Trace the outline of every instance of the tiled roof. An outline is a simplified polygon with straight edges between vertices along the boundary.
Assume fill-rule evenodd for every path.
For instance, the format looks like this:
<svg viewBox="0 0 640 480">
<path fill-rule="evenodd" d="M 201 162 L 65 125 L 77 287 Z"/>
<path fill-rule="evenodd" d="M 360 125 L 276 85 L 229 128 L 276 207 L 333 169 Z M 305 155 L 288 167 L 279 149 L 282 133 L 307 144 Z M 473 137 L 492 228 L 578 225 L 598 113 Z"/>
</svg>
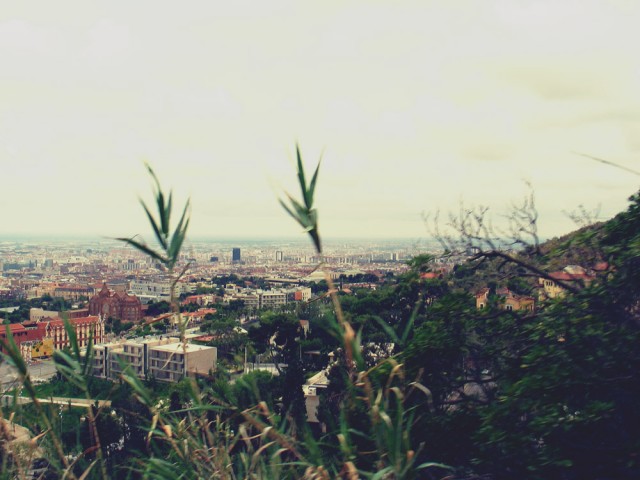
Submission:
<svg viewBox="0 0 640 480">
<path fill-rule="evenodd" d="M 561 271 L 560 271 L 558 272 L 553 272 L 549 273 L 550 277 L 556 280 L 567 281 L 587 280 L 591 280 L 594 278 L 588 274 L 580 273 L 573 274 Z"/>
<path fill-rule="evenodd" d="M 87 323 L 92 324 L 98 322 L 99 318 L 98 316 L 88 316 L 90 317 L 72 318 L 68 320 L 72 325 L 81 324 L 85 324 Z M 64 321 L 58 317 L 57 319 L 49 320 L 42 322 L 47 323 L 52 326 L 64 326 Z"/>
</svg>

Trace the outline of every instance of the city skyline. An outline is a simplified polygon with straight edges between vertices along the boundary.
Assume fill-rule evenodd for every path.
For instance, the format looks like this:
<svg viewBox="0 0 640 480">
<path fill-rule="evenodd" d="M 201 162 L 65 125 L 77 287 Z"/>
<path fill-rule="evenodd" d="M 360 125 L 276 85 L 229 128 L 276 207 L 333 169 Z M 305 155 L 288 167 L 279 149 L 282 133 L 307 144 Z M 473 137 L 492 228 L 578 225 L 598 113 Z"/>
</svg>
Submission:
<svg viewBox="0 0 640 480">
<path fill-rule="evenodd" d="M 154 240 L 136 198 L 150 202 L 150 186 L 143 161 L 151 163 L 165 188 L 173 188 L 177 206 L 189 196 L 193 204 L 190 238 L 302 238 L 300 230 L 276 202 L 285 190 L 297 195 L 294 161 L 296 141 L 309 170 L 323 157 L 317 193 L 321 235 L 327 238 L 428 238 L 421 213 L 457 211 L 460 199 L 469 205 L 488 204 L 497 221 L 511 203 L 527 195 L 526 180 L 535 188 L 542 237 L 558 236 L 576 228 L 565 214 L 582 205 L 603 220 L 626 208 L 626 198 L 638 189 L 637 176 L 576 154 L 581 152 L 637 170 L 640 132 L 640 60 L 635 51 L 640 39 L 640 5 L 632 2 L 408 2 L 398 6 L 377 2 L 323 2 L 321 7 L 292 2 L 193 2 L 185 9 L 148 2 L 59 2 L 34 8 L 27 4 L 8 4 L 0 15 L 0 56 L 5 74 L 0 79 L 0 165 L 4 181 L 0 218 L 3 234 L 102 237 L 142 235 L 148 241 Z"/>
</svg>

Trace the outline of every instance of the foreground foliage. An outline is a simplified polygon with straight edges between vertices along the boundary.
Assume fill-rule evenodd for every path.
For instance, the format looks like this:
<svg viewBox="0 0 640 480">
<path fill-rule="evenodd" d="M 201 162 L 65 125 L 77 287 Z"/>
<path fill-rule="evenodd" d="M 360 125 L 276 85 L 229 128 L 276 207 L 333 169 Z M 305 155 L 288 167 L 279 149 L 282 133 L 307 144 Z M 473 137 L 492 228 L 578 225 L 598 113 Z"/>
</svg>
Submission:
<svg viewBox="0 0 640 480">
<path fill-rule="evenodd" d="M 12 339 L 5 346 L 7 361 L 16 365 L 23 392 L 33 403 L 4 410 L 4 415 L 31 427 L 35 439 L 24 453 L 9 442 L 4 442 L 2 472 L 8 477 L 26 478 L 36 455 L 50 459 L 49 474 L 56 478 L 235 478 L 510 479 L 631 479 L 640 477 L 640 413 L 636 407 L 640 391 L 640 195 L 633 196 L 629 209 L 596 229 L 598 234 L 587 239 L 592 260 L 606 260 L 610 266 L 593 284 L 576 287 L 565 297 L 544 303 L 534 312 L 505 311 L 495 297 L 484 310 L 476 310 L 471 292 L 491 280 L 530 294 L 534 285 L 524 274 L 557 267 L 558 261 L 552 254 L 570 243 L 542 244 L 517 256 L 512 278 L 499 277 L 492 261 L 462 265 L 447 279 L 427 275 L 433 263 L 428 255 L 414 258 L 406 275 L 389 280 L 377 291 L 357 290 L 347 297 L 339 292 L 330 276 L 326 275 L 327 300 L 303 306 L 299 311 L 266 313 L 249 337 L 253 349 L 286 366 L 277 378 L 265 372 L 255 372 L 233 379 L 222 370 L 212 379 L 186 379 L 172 386 L 143 381 L 126 370 L 116 385 L 91 381 L 92 348 L 81 355 L 69 324 L 70 350 L 56 352 L 55 362 L 65 389 L 53 390 L 54 386 L 35 387 Z M 170 273 L 176 268 L 188 224 L 188 206 L 171 236 L 169 199 L 153 174 L 159 221 L 144 206 L 161 249 L 155 250 L 135 239 L 122 240 L 158 259 Z M 308 185 L 299 149 L 297 167 L 302 199 L 282 204 L 308 234 L 319 255 L 322 251 L 314 198 L 318 167 Z M 318 415 L 325 429 L 307 423 L 302 386 L 308 376 L 326 366 L 330 385 L 323 393 Z M 90 406 L 61 411 L 43 404 L 41 391 L 84 397 Z M 317 349 L 323 356 L 333 351 L 332 362 L 303 359 L 302 351 Z M 302 314 L 310 321 L 314 338 L 304 338 L 298 320 Z M 222 331 L 234 323 L 212 317 L 208 321 Z M 95 405 L 95 398 L 110 398 L 110 406 Z M 171 311 L 180 316 L 173 297 Z M 82 426 L 74 431 L 71 426 L 75 420 Z"/>
</svg>

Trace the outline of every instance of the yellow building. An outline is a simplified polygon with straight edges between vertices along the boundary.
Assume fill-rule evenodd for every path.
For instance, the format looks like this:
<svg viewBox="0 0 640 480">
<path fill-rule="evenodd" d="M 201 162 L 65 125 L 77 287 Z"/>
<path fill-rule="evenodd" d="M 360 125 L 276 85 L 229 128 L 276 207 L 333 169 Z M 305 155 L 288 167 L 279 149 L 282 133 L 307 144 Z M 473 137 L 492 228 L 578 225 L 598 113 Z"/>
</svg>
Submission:
<svg viewBox="0 0 640 480">
<path fill-rule="evenodd" d="M 558 284 L 557 282 L 562 282 L 568 285 L 574 286 L 578 288 L 589 285 L 596 277 L 585 272 L 583 268 L 581 272 L 567 267 L 562 271 L 549 273 L 550 278 L 539 278 L 539 284 L 542 288 L 541 295 L 542 299 L 546 298 L 550 299 L 562 297 L 566 294 L 567 290 Z"/>
<path fill-rule="evenodd" d="M 510 311 L 529 311 L 533 312 L 535 309 L 535 301 L 533 297 L 524 295 L 519 295 L 512 292 L 507 288 L 505 287 L 496 289 L 496 295 L 499 300 L 499 308 Z M 482 288 L 476 295 L 476 309 L 485 309 L 488 305 L 490 292 L 490 288 Z"/>
<path fill-rule="evenodd" d="M 53 338 L 45 338 L 40 341 L 35 343 L 32 347 L 31 354 L 31 358 L 34 359 L 50 357 L 54 354 L 54 349 Z"/>
</svg>

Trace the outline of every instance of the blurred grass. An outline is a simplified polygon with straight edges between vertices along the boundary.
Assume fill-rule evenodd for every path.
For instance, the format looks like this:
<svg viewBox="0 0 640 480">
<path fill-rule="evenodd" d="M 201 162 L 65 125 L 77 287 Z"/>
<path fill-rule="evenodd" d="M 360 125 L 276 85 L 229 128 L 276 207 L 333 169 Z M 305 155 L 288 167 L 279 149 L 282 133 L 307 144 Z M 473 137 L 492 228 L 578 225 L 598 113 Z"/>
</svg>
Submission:
<svg viewBox="0 0 640 480">
<path fill-rule="evenodd" d="M 23 421 L 41 433 L 35 443 L 46 452 L 53 473 L 59 478 L 79 479 L 106 478 L 195 479 L 211 478 L 222 479 L 319 479 L 340 478 L 403 479 L 422 478 L 420 472 L 433 464 L 415 465 L 423 445 L 411 445 L 411 430 L 417 411 L 405 402 L 412 395 L 424 395 L 425 387 L 405 379 L 403 366 L 391 358 L 367 371 L 361 352 L 361 338 L 344 317 L 335 285 L 325 270 L 335 316 L 329 316 L 325 328 L 340 339 L 342 360 L 346 366 L 348 387 L 345 392 L 337 435 L 339 454 L 335 455 L 334 437 L 305 428 L 297 428 L 287 415 L 281 415 L 260 398 L 261 391 L 254 387 L 255 405 L 249 408 L 240 408 L 227 400 L 216 385 L 201 387 L 194 379 L 187 379 L 183 408 L 168 410 L 158 401 L 149 387 L 126 367 L 120 380 L 130 388 L 132 396 L 147 413 L 127 417 L 130 422 L 139 422 L 144 432 L 144 444 L 137 452 L 129 452 L 129 464 L 117 471 L 105 455 L 97 423 L 102 412 L 92 407 L 83 410 L 89 427 L 90 445 L 71 458 L 61 438 L 63 431 L 55 426 L 55 412 L 38 402 L 38 395 L 55 391 L 51 386 L 35 387 L 15 343 L 10 335 L 4 345 L 4 358 L 17 368 L 23 392 L 34 401 L 28 408 L 13 406 L 13 415 L 19 412 Z M 175 229 L 171 228 L 172 193 L 164 193 L 154 171 L 147 165 L 153 183 L 156 213 L 140 200 L 158 245 L 153 248 L 136 236 L 119 240 L 137 249 L 162 265 L 173 278 L 171 302 L 173 312 L 177 317 L 179 310 L 174 292 L 176 283 L 188 268 L 175 272 L 190 221 L 190 203 L 185 204 Z M 320 162 L 307 184 L 300 148 L 296 145 L 297 173 L 301 194 L 300 201 L 286 193 L 288 203 L 280 198 L 280 204 L 308 234 L 317 252 L 322 255 L 322 243 L 318 225 L 318 214 L 314 202 Z M 73 328 L 66 320 L 65 327 L 70 340 L 69 349 L 55 352 L 56 370 L 73 390 L 91 401 L 98 397 L 91 383 L 92 341 L 85 352 L 81 352 Z M 2 474 L 9 478 L 26 478 L 28 468 L 16 461 L 2 461 Z M 351 424 L 347 410 L 359 405 L 365 413 L 357 427 Z M 365 437 L 372 449 L 364 452 L 358 449 L 354 437 Z M 409 326 L 402 333 L 388 332 L 392 340 L 406 337 Z M 19 458 L 10 449 L 4 458 Z"/>
</svg>

